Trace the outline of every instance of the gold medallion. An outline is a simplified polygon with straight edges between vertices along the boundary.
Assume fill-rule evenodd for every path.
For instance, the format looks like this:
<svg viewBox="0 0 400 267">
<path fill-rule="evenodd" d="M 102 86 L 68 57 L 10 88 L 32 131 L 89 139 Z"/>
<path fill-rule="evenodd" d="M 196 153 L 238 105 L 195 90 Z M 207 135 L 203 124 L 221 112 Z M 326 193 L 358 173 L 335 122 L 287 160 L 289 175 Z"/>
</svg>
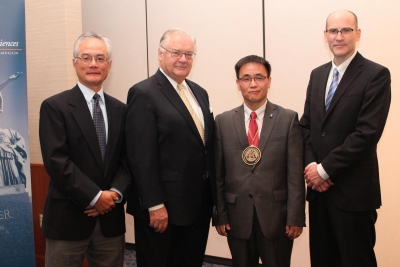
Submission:
<svg viewBox="0 0 400 267">
<path fill-rule="evenodd" d="M 246 148 L 245 149 L 242 154 L 242 158 L 245 164 L 246 163 L 248 165 L 254 165 L 260 161 L 261 157 L 261 152 L 259 148 L 255 146 L 251 145 Z"/>
</svg>

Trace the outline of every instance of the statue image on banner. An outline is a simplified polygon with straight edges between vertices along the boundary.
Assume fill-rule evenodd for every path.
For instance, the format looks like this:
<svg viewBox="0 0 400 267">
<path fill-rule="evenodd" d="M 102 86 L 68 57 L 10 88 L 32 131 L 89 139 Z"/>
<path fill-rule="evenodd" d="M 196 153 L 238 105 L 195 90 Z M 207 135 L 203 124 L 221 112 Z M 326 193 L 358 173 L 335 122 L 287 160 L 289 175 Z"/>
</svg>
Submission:
<svg viewBox="0 0 400 267">
<path fill-rule="evenodd" d="M 24 188 L 17 185 L 24 185 L 26 188 L 26 177 L 24 171 L 24 165 L 27 159 L 27 154 L 25 148 L 25 141 L 22 135 L 21 135 L 15 130 L 8 128 L 3 128 L 0 123 L 0 195 L 24 192 Z M 18 78 L 23 72 L 17 72 L 9 77 L 6 81 L 0 83 L 0 113 L 3 113 L 3 98 L 1 92 L 10 82 Z"/>
<path fill-rule="evenodd" d="M 32 200 L 32 186 L 30 158 L 28 114 L 27 75 L 26 57 L 25 0 L 0 0 L 0 120 L 0 254 L 0 267 L 36 267 Z"/>
</svg>

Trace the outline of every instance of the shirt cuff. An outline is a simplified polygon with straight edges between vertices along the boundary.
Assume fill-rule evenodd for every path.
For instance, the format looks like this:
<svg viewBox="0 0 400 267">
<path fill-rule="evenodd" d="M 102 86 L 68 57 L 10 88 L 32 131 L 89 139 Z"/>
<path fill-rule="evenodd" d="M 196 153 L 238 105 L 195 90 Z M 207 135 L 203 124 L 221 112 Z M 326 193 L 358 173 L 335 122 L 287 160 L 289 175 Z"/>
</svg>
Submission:
<svg viewBox="0 0 400 267">
<path fill-rule="evenodd" d="M 113 187 L 111 188 L 110 189 L 110 190 L 115 192 L 119 194 L 119 198 L 113 202 L 117 203 L 121 203 L 123 198 L 122 193 L 117 189 Z"/>
<path fill-rule="evenodd" d="M 326 172 L 321 164 L 318 164 L 317 167 L 317 171 L 321 177 L 325 180 L 329 178 L 329 176 Z"/>
<path fill-rule="evenodd" d="M 149 208 L 148 210 L 151 211 L 153 211 L 161 208 L 164 207 L 164 204 L 160 204 Z"/>
<path fill-rule="evenodd" d="M 98 193 L 90 203 L 90 206 L 94 207 L 97 201 L 102 193 L 101 189 Z"/>
</svg>

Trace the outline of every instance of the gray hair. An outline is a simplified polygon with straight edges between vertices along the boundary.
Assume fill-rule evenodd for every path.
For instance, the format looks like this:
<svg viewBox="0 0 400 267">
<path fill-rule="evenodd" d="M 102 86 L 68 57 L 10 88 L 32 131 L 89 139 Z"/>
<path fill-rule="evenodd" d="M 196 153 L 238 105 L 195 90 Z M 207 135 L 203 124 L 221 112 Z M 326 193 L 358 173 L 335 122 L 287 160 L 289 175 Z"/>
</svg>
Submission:
<svg viewBox="0 0 400 267">
<path fill-rule="evenodd" d="M 82 35 L 78 37 L 78 38 L 75 42 L 73 49 L 73 56 L 75 59 L 78 55 L 79 51 L 78 52 L 79 46 L 85 39 L 93 38 L 95 38 L 99 39 L 105 43 L 108 56 L 108 60 L 112 59 L 111 58 L 111 41 L 106 37 L 101 34 L 96 33 L 96 32 L 91 31 L 89 32 L 83 33 Z"/>
<path fill-rule="evenodd" d="M 159 44 L 162 49 L 161 45 L 162 46 L 165 47 L 171 34 L 178 33 L 185 35 L 191 38 L 193 42 L 194 46 L 194 50 L 196 51 L 196 38 L 190 34 L 186 31 L 180 28 L 171 28 L 173 29 L 168 29 L 162 36 Z"/>
</svg>

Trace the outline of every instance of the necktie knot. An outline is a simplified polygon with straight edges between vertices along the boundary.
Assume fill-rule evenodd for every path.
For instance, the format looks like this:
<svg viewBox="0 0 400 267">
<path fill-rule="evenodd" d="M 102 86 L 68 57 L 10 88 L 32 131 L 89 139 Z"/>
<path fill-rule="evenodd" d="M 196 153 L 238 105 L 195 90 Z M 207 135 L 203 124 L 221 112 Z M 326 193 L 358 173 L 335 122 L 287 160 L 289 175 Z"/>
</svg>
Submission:
<svg viewBox="0 0 400 267">
<path fill-rule="evenodd" d="M 96 93 L 93 97 L 94 101 L 98 101 L 100 99 L 100 95 Z"/>
<path fill-rule="evenodd" d="M 257 116 L 256 112 L 251 112 L 250 116 L 251 118 L 251 120 L 255 120 L 257 117 Z"/>
<path fill-rule="evenodd" d="M 337 68 L 335 68 L 334 71 L 334 76 L 338 76 L 339 73 Z"/>
</svg>

